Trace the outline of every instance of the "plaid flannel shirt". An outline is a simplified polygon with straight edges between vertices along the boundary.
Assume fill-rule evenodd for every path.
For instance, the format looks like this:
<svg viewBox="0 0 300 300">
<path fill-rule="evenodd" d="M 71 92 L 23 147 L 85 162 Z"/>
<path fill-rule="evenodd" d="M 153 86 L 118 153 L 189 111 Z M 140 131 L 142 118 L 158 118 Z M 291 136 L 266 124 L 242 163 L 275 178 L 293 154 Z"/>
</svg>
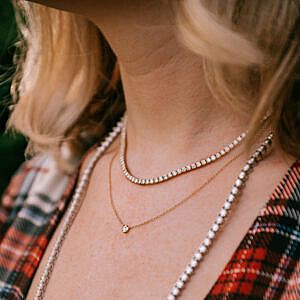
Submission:
<svg viewBox="0 0 300 300">
<path fill-rule="evenodd" d="M 279 299 L 283 300 L 300 299 L 300 160 L 294 162 L 263 207 L 223 270 L 204 299 Z M 58 171 L 52 158 L 48 156 L 41 156 L 25 163 L 14 176 L 3 197 L 0 209 L 0 299 L 20 300 L 25 299 L 36 270 L 48 244 L 51 238 L 69 204 L 79 174 L 68 176 Z"/>
</svg>

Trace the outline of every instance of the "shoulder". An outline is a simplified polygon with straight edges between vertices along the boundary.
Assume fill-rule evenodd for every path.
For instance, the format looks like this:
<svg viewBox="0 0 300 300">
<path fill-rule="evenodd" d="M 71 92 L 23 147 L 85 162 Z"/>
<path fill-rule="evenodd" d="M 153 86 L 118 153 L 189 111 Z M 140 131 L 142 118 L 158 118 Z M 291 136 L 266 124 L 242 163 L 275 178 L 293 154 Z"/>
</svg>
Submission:
<svg viewBox="0 0 300 300">
<path fill-rule="evenodd" d="M 31 160 L 23 163 L 13 177 L 3 197 L 0 207 L 0 279 L 1 283 L 0 292 L 0 299 L 7 299 L 8 295 L 15 299 L 16 294 L 21 299 L 25 298 L 25 293 L 29 286 L 37 266 L 58 223 L 68 206 L 76 179 L 76 173 L 69 175 L 63 172 L 57 167 L 56 162 L 50 155 L 39 155 Z"/>
<path fill-rule="evenodd" d="M 293 163 L 289 168 L 287 172 L 278 185 L 273 193 L 272 198 L 274 199 L 278 199 L 295 201 L 299 206 L 300 200 L 300 159 L 296 159 Z"/>
<path fill-rule="evenodd" d="M 21 165 L 12 178 L 10 183 L 4 195 L 10 193 L 16 194 L 17 192 L 24 193 L 33 187 L 45 193 L 51 193 L 55 190 L 59 189 L 59 186 L 70 177 L 74 176 L 74 174 L 71 175 L 67 174 L 59 169 L 54 159 L 51 155 L 47 154 L 43 154 L 35 157 L 31 160 L 26 161 Z"/>
<path fill-rule="evenodd" d="M 56 162 L 52 156 L 48 154 L 35 156 L 32 160 L 25 161 L 19 168 L 12 178 L 6 190 L 3 195 L 0 210 L 0 226 L 5 223 L 10 224 L 15 219 L 17 215 L 25 218 L 30 219 L 34 210 L 35 214 L 38 210 L 40 214 L 50 214 L 55 208 L 60 199 L 67 196 L 73 188 L 77 174 L 66 174 L 57 167 Z"/>
</svg>

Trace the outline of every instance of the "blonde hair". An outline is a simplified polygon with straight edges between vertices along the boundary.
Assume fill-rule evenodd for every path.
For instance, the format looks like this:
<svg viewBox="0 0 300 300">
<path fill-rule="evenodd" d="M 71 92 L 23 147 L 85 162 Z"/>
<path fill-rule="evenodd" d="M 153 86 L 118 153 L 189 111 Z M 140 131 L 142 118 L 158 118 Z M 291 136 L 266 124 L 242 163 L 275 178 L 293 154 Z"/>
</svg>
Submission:
<svg viewBox="0 0 300 300">
<path fill-rule="evenodd" d="M 71 146 L 71 162 L 105 134 L 112 125 L 125 111 L 124 97 L 116 58 L 102 34 L 92 23 L 80 16 L 30 3 L 19 1 L 18 6 L 27 21 L 21 27 L 24 55 L 19 58 L 19 68 L 13 85 L 16 105 L 8 124 L 28 136 L 35 151 L 53 151 L 59 160 L 59 150 L 63 142 Z M 178 35 L 182 42 L 190 49 L 203 57 L 203 65 L 208 86 L 215 97 L 222 103 L 227 103 L 242 113 L 247 113 L 251 104 L 255 109 L 250 126 L 249 143 L 261 124 L 260 120 L 267 114 L 271 114 L 271 125 L 274 131 L 276 140 L 285 152 L 300 158 L 299 51 L 300 46 L 299 29 L 300 2 L 296 0 L 250 0 L 246 1 L 212 0 L 182 0 L 173 2 L 177 18 Z"/>
</svg>

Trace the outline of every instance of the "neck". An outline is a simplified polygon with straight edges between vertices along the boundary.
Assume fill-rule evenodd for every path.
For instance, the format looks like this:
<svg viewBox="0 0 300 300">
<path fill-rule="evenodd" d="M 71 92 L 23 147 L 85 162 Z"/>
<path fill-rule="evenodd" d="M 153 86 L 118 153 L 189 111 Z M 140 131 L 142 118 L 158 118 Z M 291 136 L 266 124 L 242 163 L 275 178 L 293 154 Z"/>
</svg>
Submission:
<svg viewBox="0 0 300 300">
<path fill-rule="evenodd" d="M 124 17 L 125 28 L 119 18 L 114 25 L 114 31 L 111 30 L 111 26 L 105 24 L 105 16 L 101 19 L 103 23 L 99 26 L 111 45 L 118 58 L 125 96 L 128 119 L 127 135 L 128 143 L 128 161 L 130 165 L 134 164 L 132 156 L 139 157 L 143 162 L 142 171 L 149 162 L 149 169 L 153 161 L 159 158 L 162 170 L 187 161 L 196 160 L 220 149 L 247 129 L 247 120 L 237 116 L 229 109 L 217 103 L 206 83 L 202 66 L 202 58 L 194 54 L 182 46 L 176 37 L 174 21 L 164 6 L 150 5 L 149 1 L 147 8 L 147 14 L 152 14 L 153 18 L 146 16 L 141 20 L 131 20 L 139 13 Z M 154 19 L 156 24 L 144 24 Z M 114 35 L 115 30 L 119 32 L 118 36 Z M 125 15 L 128 10 L 124 10 Z"/>
<path fill-rule="evenodd" d="M 220 106 L 216 101 L 206 85 L 200 59 L 180 47 L 171 40 L 166 44 L 162 45 L 170 57 L 164 58 L 164 64 L 156 66 L 155 58 L 144 57 L 138 62 L 120 64 L 121 72 L 125 95 L 128 119 L 128 150 L 129 164 L 134 166 L 134 161 L 129 158 L 138 155 L 148 157 L 150 162 L 161 157 L 167 164 L 161 168 L 168 169 L 168 164 L 176 166 L 187 160 L 195 160 L 217 151 L 247 129 L 246 120 L 235 117 L 230 110 Z M 146 71 L 146 66 L 154 66 Z M 152 56 L 161 55 L 158 53 L 152 53 Z M 142 162 L 144 167 L 146 162 Z"/>
<path fill-rule="evenodd" d="M 184 144 L 199 150 L 203 144 L 210 144 L 215 147 L 213 139 L 216 139 L 219 146 L 230 141 L 237 135 L 246 130 L 246 120 L 233 117 L 233 113 L 215 101 L 206 84 L 201 64 L 201 59 L 182 49 L 178 50 L 175 55 L 171 54 L 162 66 L 157 66 L 142 74 L 132 71 L 132 67 L 121 63 L 121 71 L 128 116 L 128 137 L 137 147 L 144 139 L 154 146 L 158 146 L 162 144 L 169 145 L 170 149 L 187 150 L 179 149 L 178 141 L 185 148 Z M 145 65 L 149 66 L 148 57 L 141 61 L 141 69 Z M 169 45 L 173 50 L 176 47 Z"/>
</svg>

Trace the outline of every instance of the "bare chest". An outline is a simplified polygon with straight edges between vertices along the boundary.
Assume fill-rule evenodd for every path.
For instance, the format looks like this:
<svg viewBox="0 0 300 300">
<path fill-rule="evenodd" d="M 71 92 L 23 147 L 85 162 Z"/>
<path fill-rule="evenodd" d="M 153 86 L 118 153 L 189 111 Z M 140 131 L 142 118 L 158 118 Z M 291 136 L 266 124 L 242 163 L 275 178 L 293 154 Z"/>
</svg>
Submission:
<svg viewBox="0 0 300 300">
<path fill-rule="evenodd" d="M 207 204 L 199 205 L 199 201 L 194 201 L 165 218 L 142 227 L 136 228 L 126 234 L 121 232 L 121 227 L 114 214 L 106 196 L 100 197 L 95 202 L 95 193 L 88 193 L 64 243 L 52 274 L 44 299 L 96 299 L 107 300 L 116 299 L 149 300 L 165 299 L 176 281 L 205 237 L 223 202 L 222 198 L 213 205 Z M 258 190 L 254 193 L 246 193 L 238 205 L 234 209 L 207 253 L 192 277 L 188 282 L 180 298 L 184 300 L 203 299 L 207 294 L 218 278 L 234 252 L 252 224 L 267 199 L 268 194 L 282 174 L 278 174 L 269 182 L 270 186 L 264 193 Z M 28 299 L 33 299 L 40 277 L 65 219 L 65 215 L 53 236 L 42 259 L 29 290 Z"/>
<path fill-rule="evenodd" d="M 105 219 L 91 207 L 83 206 L 80 214 L 74 223 L 63 246 L 48 286 L 45 299 L 101 299 L 105 300 L 114 299 L 165 299 L 174 284 L 204 237 L 208 228 L 204 221 L 202 226 L 191 221 L 187 224 L 179 221 L 182 216 L 178 216 L 172 223 L 162 222 L 147 229 L 143 228 L 133 230 L 126 235 L 121 232 L 120 227 L 116 220 L 106 216 L 111 215 L 108 209 Z M 220 236 L 199 266 L 196 272 L 188 283 L 182 299 L 200 299 L 206 295 L 220 274 L 247 229 L 249 224 L 237 219 Z M 61 227 L 63 221 L 58 228 L 44 255 L 30 289 L 28 299 L 32 299 L 32 294 L 36 288 L 39 278 Z"/>
</svg>

